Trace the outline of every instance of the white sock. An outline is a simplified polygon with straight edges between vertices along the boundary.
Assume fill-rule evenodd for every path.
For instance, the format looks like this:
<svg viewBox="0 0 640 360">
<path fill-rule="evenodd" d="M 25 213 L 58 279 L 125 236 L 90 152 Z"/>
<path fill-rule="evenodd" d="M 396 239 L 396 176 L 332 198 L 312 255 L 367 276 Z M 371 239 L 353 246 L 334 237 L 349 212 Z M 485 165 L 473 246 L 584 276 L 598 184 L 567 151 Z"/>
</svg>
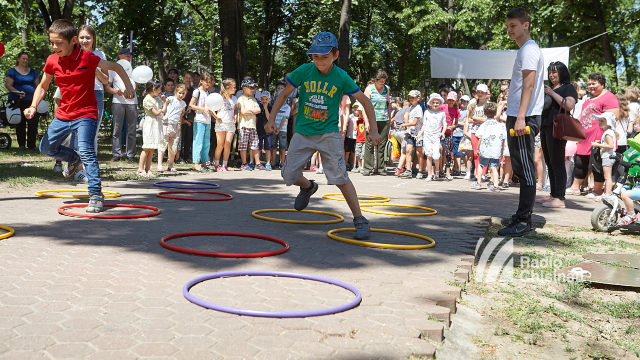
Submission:
<svg viewBox="0 0 640 360">
<path fill-rule="evenodd" d="M 229 161 L 223 161 L 223 166 L 226 167 L 228 162 Z"/>
<path fill-rule="evenodd" d="M 214 166 L 216 166 L 217 167 L 219 163 L 219 161 L 218 160 L 214 160 Z"/>
</svg>

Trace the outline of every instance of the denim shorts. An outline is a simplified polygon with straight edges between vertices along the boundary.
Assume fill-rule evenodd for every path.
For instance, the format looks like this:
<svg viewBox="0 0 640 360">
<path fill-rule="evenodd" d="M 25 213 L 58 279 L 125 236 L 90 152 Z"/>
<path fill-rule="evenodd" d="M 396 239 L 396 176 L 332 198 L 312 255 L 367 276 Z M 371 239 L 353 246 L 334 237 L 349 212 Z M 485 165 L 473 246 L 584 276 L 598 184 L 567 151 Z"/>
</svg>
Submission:
<svg viewBox="0 0 640 360">
<path fill-rule="evenodd" d="M 491 167 L 499 167 L 499 159 L 492 159 L 488 158 L 480 157 L 479 162 L 479 166 L 482 167 L 490 166 Z"/>
<path fill-rule="evenodd" d="M 274 134 L 276 133 L 270 135 L 271 139 L 271 143 L 270 144 L 272 149 L 281 149 L 286 150 L 288 147 L 287 136 L 287 132 L 283 132 L 281 130 L 278 134 Z"/>
</svg>

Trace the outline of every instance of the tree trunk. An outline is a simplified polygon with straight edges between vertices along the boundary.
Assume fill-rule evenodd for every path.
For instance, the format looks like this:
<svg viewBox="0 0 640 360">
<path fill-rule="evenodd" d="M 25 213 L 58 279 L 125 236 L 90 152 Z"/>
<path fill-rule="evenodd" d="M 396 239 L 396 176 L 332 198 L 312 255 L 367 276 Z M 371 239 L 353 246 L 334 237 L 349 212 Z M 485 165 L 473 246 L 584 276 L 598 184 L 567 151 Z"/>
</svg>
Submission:
<svg viewBox="0 0 640 360">
<path fill-rule="evenodd" d="M 265 87 L 267 84 L 267 72 L 268 64 L 270 57 L 270 46 L 272 42 L 272 32 L 271 28 L 272 24 L 272 10 L 271 5 L 272 1 L 268 0 L 264 0 L 263 4 L 265 12 L 263 33 L 262 40 L 262 52 L 261 56 L 259 80 L 258 82 L 260 87 Z"/>
<path fill-rule="evenodd" d="M 340 20 L 338 45 L 339 55 L 337 62 L 337 65 L 341 68 L 346 71 L 348 70 L 350 54 L 350 33 L 351 11 L 351 0 L 343 0 Z"/>
<path fill-rule="evenodd" d="M 604 59 L 605 63 L 616 65 L 616 61 L 613 55 L 611 44 L 608 34 L 603 34 L 600 38 L 602 45 Z M 600 32 L 603 33 L 607 31 L 605 19 L 602 11 L 601 0 L 592 0 L 597 22 L 599 25 Z"/>
<path fill-rule="evenodd" d="M 407 38 L 407 42 L 404 47 L 403 51 L 398 61 L 398 81 L 397 85 L 400 89 L 404 89 L 405 65 L 412 50 L 414 37 L 414 34 L 409 34 Z"/>
<path fill-rule="evenodd" d="M 23 6 L 24 16 L 27 21 L 22 31 L 22 46 L 26 48 L 27 46 L 28 37 L 29 21 L 30 11 L 31 1 L 26 0 L 22 0 Z"/>
<path fill-rule="evenodd" d="M 447 48 L 451 48 L 452 47 L 453 35 L 453 25 L 450 21 L 447 25 Z M 450 15 L 454 15 L 454 8 L 453 10 L 455 0 L 448 0 L 448 4 L 447 11 Z"/>
<path fill-rule="evenodd" d="M 221 29 L 223 74 L 223 78 L 234 78 L 239 85 L 241 80 L 246 74 L 246 43 L 244 31 L 243 16 L 243 6 L 244 0 L 218 0 L 219 14 L 219 21 Z"/>
<path fill-rule="evenodd" d="M 633 74 L 634 73 L 633 68 L 629 61 L 629 56 L 626 48 L 623 44 L 623 46 L 619 46 L 623 57 L 623 60 L 625 68 L 625 81 L 627 86 L 630 86 L 632 82 L 631 78 Z"/>
<path fill-rule="evenodd" d="M 213 25 L 212 24 L 212 29 L 209 47 L 209 54 L 210 70 L 213 75 L 214 71 L 213 52 L 213 51 L 215 40 L 215 21 Z"/>
</svg>

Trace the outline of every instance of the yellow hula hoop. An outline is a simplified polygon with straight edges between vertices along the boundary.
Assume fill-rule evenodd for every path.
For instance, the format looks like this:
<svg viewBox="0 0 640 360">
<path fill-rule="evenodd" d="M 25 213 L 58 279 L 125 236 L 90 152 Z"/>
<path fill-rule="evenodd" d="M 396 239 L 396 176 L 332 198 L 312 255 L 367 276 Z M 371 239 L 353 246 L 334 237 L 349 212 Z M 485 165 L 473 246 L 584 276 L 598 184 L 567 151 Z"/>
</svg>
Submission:
<svg viewBox="0 0 640 360">
<path fill-rule="evenodd" d="M 374 195 L 362 194 L 358 194 L 358 197 L 370 197 L 375 198 L 381 200 L 359 200 L 360 203 L 378 203 L 389 202 L 390 198 L 383 196 Z M 333 196 L 339 195 L 343 195 L 340 193 L 328 193 L 321 196 L 323 197 L 323 198 L 331 200 L 343 201 L 347 201 L 343 198 L 338 198 Z"/>
<path fill-rule="evenodd" d="M 40 197 L 57 198 L 90 198 L 90 195 L 51 195 L 45 193 L 54 192 L 88 192 L 88 190 L 64 189 L 58 189 L 54 190 L 49 190 L 35 191 L 35 195 Z M 102 193 L 105 194 L 105 198 L 111 198 L 120 197 L 121 195 L 119 192 L 103 190 Z"/>
<path fill-rule="evenodd" d="M 263 209 L 261 210 L 256 210 L 252 212 L 252 216 L 259 219 L 269 221 L 298 224 L 332 224 L 342 222 L 345 218 L 341 215 L 329 212 L 320 211 L 312 210 L 302 210 L 300 211 L 292 209 Z M 299 212 L 319 214 L 327 215 L 336 217 L 337 219 L 332 220 L 318 221 L 289 220 L 285 219 L 280 219 L 259 215 L 258 214 L 265 212 Z"/>
<path fill-rule="evenodd" d="M 0 225 L 0 229 L 3 229 L 8 231 L 8 233 L 2 234 L 0 236 L 0 240 L 5 239 L 11 237 L 15 233 L 14 229 L 8 226 Z"/>
<path fill-rule="evenodd" d="M 408 250 L 424 249 L 433 247 L 436 244 L 434 240 L 428 237 L 418 234 L 400 231 L 384 229 L 378 229 L 372 228 L 371 232 L 389 233 L 409 236 L 425 240 L 429 242 L 429 244 L 423 245 L 402 245 L 379 243 L 355 240 L 341 237 L 333 234 L 337 232 L 350 231 L 355 231 L 355 228 L 342 228 L 329 231 L 327 234 L 329 238 L 339 241 L 359 245 L 383 248 L 399 249 Z"/>
<path fill-rule="evenodd" d="M 371 203 L 369 204 L 361 204 L 360 206 L 362 211 L 373 213 L 386 215 L 403 216 L 427 216 L 436 215 L 437 211 L 433 209 L 425 207 L 413 205 L 394 204 L 378 203 Z M 402 207 L 413 208 L 425 210 L 430 211 L 425 213 L 398 213 L 381 211 L 366 209 L 362 207 L 368 207 L 369 206 L 383 206 Z"/>
</svg>

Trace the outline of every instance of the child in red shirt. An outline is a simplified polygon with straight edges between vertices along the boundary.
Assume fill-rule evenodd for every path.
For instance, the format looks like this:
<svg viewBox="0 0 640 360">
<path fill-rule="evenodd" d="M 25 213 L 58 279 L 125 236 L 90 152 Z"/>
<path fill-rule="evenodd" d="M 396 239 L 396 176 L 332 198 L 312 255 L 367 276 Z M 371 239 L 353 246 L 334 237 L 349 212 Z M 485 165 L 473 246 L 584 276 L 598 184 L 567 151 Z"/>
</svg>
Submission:
<svg viewBox="0 0 640 360">
<path fill-rule="evenodd" d="M 54 53 L 48 57 L 44 69 L 42 80 L 36 88 L 31 106 L 23 112 L 28 119 L 33 117 L 40 102 L 43 98 L 54 76 L 62 96 L 59 108 L 40 144 L 41 153 L 67 162 L 63 174 L 66 178 L 72 176 L 84 166 L 87 174 L 90 199 L 86 211 L 91 213 L 102 212 L 104 205 L 104 197 L 102 193 L 98 161 L 94 142 L 97 131 L 97 118 L 98 112 L 94 89 L 95 77 L 99 67 L 104 70 L 113 70 L 124 79 L 127 75 L 120 65 L 101 59 L 90 52 L 82 50 L 78 44 L 78 31 L 69 20 L 61 19 L 53 22 L 49 30 L 49 39 Z M 71 132 L 76 132 L 78 140 L 78 152 L 61 144 Z M 135 94 L 132 86 L 128 84 L 124 94 L 126 98 L 133 98 Z"/>
<path fill-rule="evenodd" d="M 360 172 L 362 168 L 363 164 L 366 130 L 366 126 L 362 114 L 361 104 L 359 102 L 355 102 L 352 108 L 353 113 L 350 116 L 350 120 L 354 122 L 357 134 L 356 137 L 355 155 L 357 168 L 354 165 L 352 172 Z"/>
</svg>

